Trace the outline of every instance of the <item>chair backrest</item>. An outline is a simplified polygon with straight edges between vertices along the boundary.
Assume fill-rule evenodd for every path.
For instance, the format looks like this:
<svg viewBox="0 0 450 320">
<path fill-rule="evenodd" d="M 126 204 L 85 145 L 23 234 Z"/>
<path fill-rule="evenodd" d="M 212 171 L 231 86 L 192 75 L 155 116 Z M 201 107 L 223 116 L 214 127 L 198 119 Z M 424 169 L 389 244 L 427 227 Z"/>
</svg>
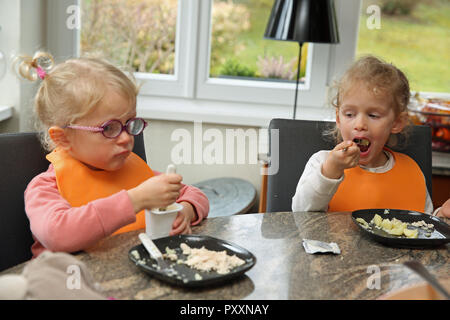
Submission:
<svg viewBox="0 0 450 320">
<path fill-rule="evenodd" d="M 30 249 L 34 241 L 31 234 L 29 222 L 24 209 L 24 192 L 29 182 L 37 175 L 47 170 L 49 163 L 45 157 L 46 153 L 42 147 L 36 133 L 14 133 L 0 134 L 0 237 L 0 271 L 30 259 L 32 255 Z M 146 161 L 144 142 L 142 134 L 135 138 L 135 145 L 133 151 Z"/>
<path fill-rule="evenodd" d="M 146 158 L 145 146 L 144 141 L 143 133 L 139 134 L 141 135 L 135 136 L 134 143 L 134 145 L 133 152 L 137 154 L 139 156 L 145 161 L 147 161 Z"/>
<path fill-rule="evenodd" d="M 278 173 L 268 176 L 267 197 L 266 212 L 291 211 L 292 196 L 294 196 L 297 184 L 303 172 L 305 166 L 310 157 L 315 153 L 321 150 L 330 150 L 334 148 L 334 143 L 323 138 L 323 131 L 334 126 L 334 122 L 300 120 L 274 119 L 270 122 L 269 129 L 269 136 L 272 128 L 278 130 L 278 153 L 278 157 L 274 155 L 270 155 L 271 166 L 278 167 Z M 427 126 L 413 126 L 408 144 L 400 143 L 398 147 L 394 147 L 393 150 L 407 154 L 417 162 L 421 169 L 425 177 L 428 191 L 431 197 L 432 192 L 431 179 L 432 175 L 431 152 L 431 128 Z M 277 149 L 270 145 L 270 151 Z M 270 144 L 272 144 L 272 138 L 269 138 Z M 278 160 L 278 164 L 272 162 Z"/>
</svg>

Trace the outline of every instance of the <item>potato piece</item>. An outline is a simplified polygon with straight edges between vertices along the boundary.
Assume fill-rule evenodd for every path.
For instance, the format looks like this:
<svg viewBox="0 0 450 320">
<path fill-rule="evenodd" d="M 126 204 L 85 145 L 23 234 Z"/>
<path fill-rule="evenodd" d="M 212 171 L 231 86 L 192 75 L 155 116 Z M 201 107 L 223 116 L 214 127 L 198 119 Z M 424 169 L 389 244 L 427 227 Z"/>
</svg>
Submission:
<svg viewBox="0 0 450 320">
<path fill-rule="evenodd" d="M 390 230 L 387 230 L 388 233 L 392 235 L 402 235 L 403 233 L 403 228 L 394 228 Z"/>
<path fill-rule="evenodd" d="M 367 222 L 363 219 L 361 218 L 357 218 L 356 220 L 362 227 L 366 229 L 370 227 L 369 226 Z"/>
<path fill-rule="evenodd" d="M 406 227 L 406 224 L 403 224 L 402 223 L 395 225 L 391 230 L 387 230 L 388 233 L 394 235 L 403 235 L 403 232 Z"/>
<path fill-rule="evenodd" d="M 409 229 L 405 228 L 403 231 L 403 233 L 406 237 L 411 238 L 417 238 L 418 236 L 418 229 Z"/>
<path fill-rule="evenodd" d="M 382 230 L 388 231 L 386 230 L 391 230 L 393 226 L 392 227 L 392 222 L 388 219 L 383 219 L 381 225 L 381 227 L 384 229 Z"/>
<path fill-rule="evenodd" d="M 383 219 L 377 214 L 375 214 L 375 215 L 371 222 L 375 224 L 376 226 L 380 226 L 382 222 Z"/>
<path fill-rule="evenodd" d="M 402 225 L 402 221 L 399 220 L 395 218 L 393 218 L 392 221 L 392 228 L 397 228 L 401 226 Z"/>
</svg>

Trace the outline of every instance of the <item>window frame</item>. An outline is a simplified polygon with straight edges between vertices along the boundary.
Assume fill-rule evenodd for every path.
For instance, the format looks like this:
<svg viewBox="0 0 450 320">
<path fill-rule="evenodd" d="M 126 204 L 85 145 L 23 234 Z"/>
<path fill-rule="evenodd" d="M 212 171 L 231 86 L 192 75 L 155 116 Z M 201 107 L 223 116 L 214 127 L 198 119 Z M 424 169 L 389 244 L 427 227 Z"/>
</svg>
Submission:
<svg viewBox="0 0 450 320">
<path fill-rule="evenodd" d="M 197 87 L 196 97 L 200 99 L 271 104 L 276 104 L 293 105 L 294 101 L 295 82 L 276 81 L 209 78 L 210 57 L 211 13 L 213 0 L 200 1 L 201 5 L 200 10 L 199 43 L 198 50 L 199 62 L 198 66 Z M 299 100 L 303 104 L 310 106 L 321 107 L 325 103 L 323 94 L 326 90 L 327 75 L 327 71 L 330 49 L 330 45 L 324 44 L 309 44 L 308 49 L 308 56 L 306 72 L 306 83 L 299 83 Z M 325 62 L 326 67 L 319 66 Z M 273 40 L 275 46 L 277 40 Z"/>
<path fill-rule="evenodd" d="M 140 95 L 149 96 L 155 95 L 162 96 L 194 98 L 194 83 L 192 80 L 192 75 L 195 74 L 195 62 L 197 42 L 198 16 L 198 11 L 199 1 L 186 1 L 178 0 L 178 6 L 175 45 L 175 68 L 173 75 L 164 75 L 135 72 L 135 78 L 141 83 Z M 183 51 L 183 55 L 178 53 Z M 184 26 L 182 29 L 180 26 Z"/>
</svg>

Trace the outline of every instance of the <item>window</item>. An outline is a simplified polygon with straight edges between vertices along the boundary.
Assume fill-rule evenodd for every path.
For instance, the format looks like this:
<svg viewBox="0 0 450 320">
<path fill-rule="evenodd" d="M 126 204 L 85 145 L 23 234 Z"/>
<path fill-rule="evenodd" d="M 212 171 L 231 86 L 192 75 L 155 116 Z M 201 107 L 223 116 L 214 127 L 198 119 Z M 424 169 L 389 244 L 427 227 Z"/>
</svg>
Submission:
<svg viewBox="0 0 450 320">
<path fill-rule="evenodd" d="M 142 83 L 138 107 L 151 108 L 153 117 L 160 115 L 160 119 L 181 119 L 189 121 L 193 118 L 185 114 L 170 118 L 175 111 L 171 106 L 177 105 L 178 113 L 181 108 L 200 110 L 202 119 L 209 119 L 207 113 L 220 117 L 217 111 L 233 113 L 229 121 L 238 121 L 247 108 L 247 118 L 252 119 L 262 111 L 264 115 L 259 122 L 247 122 L 251 125 L 258 123 L 269 123 L 265 120 L 275 117 L 291 117 L 293 105 L 298 51 L 298 43 L 262 39 L 273 0 L 203 0 L 193 1 L 167 0 L 48 0 L 47 14 L 49 50 L 57 57 L 65 58 L 91 51 L 99 51 L 134 69 L 136 78 Z M 302 112 L 309 107 L 318 110 L 327 104 L 327 87 L 332 76 L 343 66 L 342 61 L 352 61 L 355 36 L 346 37 L 346 29 L 357 30 L 358 15 L 353 13 L 355 3 L 359 13 L 359 0 L 336 0 L 336 7 L 341 35 L 341 45 L 309 44 L 303 46 L 300 92 L 298 98 L 298 105 Z M 169 30 L 160 29 L 166 45 L 152 50 L 147 54 L 145 50 L 133 54 L 133 45 L 144 39 L 148 44 L 153 40 L 148 37 L 149 27 L 146 9 L 156 5 L 163 6 L 164 10 L 155 9 L 167 24 Z M 74 6 L 80 8 L 81 28 L 68 28 L 62 27 L 73 12 L 67 9 Z M 249 74 L 228 72 L 236 61 L 254 72 Z M 242 25 L 238 29 L 228 28 L 228 34 L 221 34 L 223 24 L 229 20 Z M 264 73 L 262 69 L 269 69 L 277 64 L 283 64 L 281 75 Z M 103 34 L 99 39 L 94 30 L 100 30 Z M 126 7 L 128 10 L 118 10 L 117 6 Z M 222 13 L 232 13 L 231 18 Z M 153 56 L 151 51 L 157 51 L 157 55 Z M 229 37 L 231 31 L 234 37 Z"/>
<path fill-rule="evenodd" d="M 182 21 L 178 11 L 188 8 L 182 3 L 187 1 L 169 0 L 80 0 L 81 9 L 80 54 L 98 56 L 103 57 L 132 72 L 141 84 L 141 94 L 152 94 L 182 96 L 186 81 L 183 81 L 183 70 L 180 70 L 180 64 L 187 63 L 181 60 L 178 52 L 181 48 L 180 39 L 185 39 L 186 33 L 179 30 L 178 26 L 187 23 Z"/>
<path fill-rule="evenodd" d="M 424 1 L 402 0 L 363 0 L 361 10 L 361 18 L 356 57 L 369 53 L 380 57 L 389 62 L 393 63 L 403 71 L 409 79 L 411 91 L 440 92 L 449 92 L 449 81 L 450 67 L 448 63 L 448 53 L 450 49 L 448 26 L 448 19 L 450 12 L 450 5 L 449 1 L 434 0 Z"/>
<path fill-rule="evenodd" d="M 272 1 L 248 0 L 213 0 L 211 14 L 211 29 L 210 69 L 209 76 L 223 78 L 264 79 L 292 81 L 296 80 L 298 56 L 298 44 L 293 42 L 266 40 L 263 36 L 272 7 Z M 308 49 L 308 44 L 305 44 L 302 50 L 302 59 L 300 75 L 300 81 L 304 84 Z"/>
<path fill-rule="evenodd" d="M 273 1 L 233 0 L 235 1 L 207 0 L 201 2 L 199 34 L 197 88 L 196 97 L 201 99 L 282 105 L 293 105 L 295 85 L 295 74 L 282 79 L 275 79 L 271 77 L 261 77 L 257 62 L 259 56 L 261 59 L 274 57 L 276 62 L 282 55 L 287 73 L 293 69 L 288 67 L 290 63 L 296 70 L 298 51 L 298 44 L 272 40 L 264 40 L 263 35 Z M 321 107 L 325 104 L 325 97 L 330 46 L 323 44 L 308 44 L 305 48 L 303 75 L 305 80 L 299 87 L 301 91 L 299 98 L 302 105 Z M 221 31 L 224 18 L 215 12 L 228 13 L 227 18 L 235 23 L 242 25 L 232 41 L 225 41 L 225 46 L 220 43 Z M 254 70 L 249 76 L 243 73 L 243 77 L 236 76 L 228 77 L 225 73 L 227 62 L 233 67 L 233 63 L 238 62 L 242 70 Z M 252 29 L 248 24 L 255 24 Z M 244 45 L 246 50 L 240 50 Z"/>
<path fill-rule="evenodd" d="M 92 54 L 104 58 L 139 74 L 152 74 L 173 75 L 175 66 L 175 40 L 177 16 L 177 0 L 158 0 L 144 1 L 122 0 L 81 0 L 81 13 L 82 21 L 80 35 L 80 48 L 81 54 Z"/>
</svg>

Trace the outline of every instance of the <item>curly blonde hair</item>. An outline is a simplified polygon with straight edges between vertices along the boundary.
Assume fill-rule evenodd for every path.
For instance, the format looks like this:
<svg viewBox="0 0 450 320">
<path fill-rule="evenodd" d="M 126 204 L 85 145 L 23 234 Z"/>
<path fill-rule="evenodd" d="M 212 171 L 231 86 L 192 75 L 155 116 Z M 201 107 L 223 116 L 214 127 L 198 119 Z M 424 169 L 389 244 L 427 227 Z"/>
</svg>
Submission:
<svg viewBox="0 0 450 320">
<path fill-rule="evenodd" d="M 394 111 L 395 117 L 408 110 L 408 105 L 410 98 L 410 92 L 409 81 L 403 72 L 393 65 L 382 60 L 372 55 L 367 55 L 360 58 L 352 64 L 339 81 L 335 82 L 333 88 L 335 93 L 330 104 L 338 111 L 341 105 L 343 96 L 356 84 L 360 84 L 365 85 L 368 91 L 376 95 L 383 94 L 392 97 L 391 105 Z M 332 137 L 337 144 L 343 141 L 337 126 L 324 133 L 325 136 Z M 401 134 L 406 141 L 409 130 L 409 122 L 402 131 Z M 388 144 L 392 146 L 396 144 L 396 139 L 391 138 Z"/>
<path fill-rule="evenodd" d="M 139 90 L 132 75 L 128 76 L 118 68 L 107 62 L 99 59 L 82 57 L 67 60 L 53 67 L 53 58 L 49 53 L 39 52 L 32 57 L 28 56 L 20 56 L 15 62 L 17 73 L 22 77 L 31 81 L 35 81 L 39 78 L 37 68 L 41 67 L 45 72 L 34 100 L 35 113 L 38 119 L 37 125 L 43 147 L 50 152 L 55 146 L 48 133 L 48 129 L 52 126 L 64 127 L 87 115 L 97 107 L 109 89 L 117 90 L 132 105 L 136 106 L 136 98 Z M 46 63 L 45 67 L 40 65 Z"/>
</svg>

